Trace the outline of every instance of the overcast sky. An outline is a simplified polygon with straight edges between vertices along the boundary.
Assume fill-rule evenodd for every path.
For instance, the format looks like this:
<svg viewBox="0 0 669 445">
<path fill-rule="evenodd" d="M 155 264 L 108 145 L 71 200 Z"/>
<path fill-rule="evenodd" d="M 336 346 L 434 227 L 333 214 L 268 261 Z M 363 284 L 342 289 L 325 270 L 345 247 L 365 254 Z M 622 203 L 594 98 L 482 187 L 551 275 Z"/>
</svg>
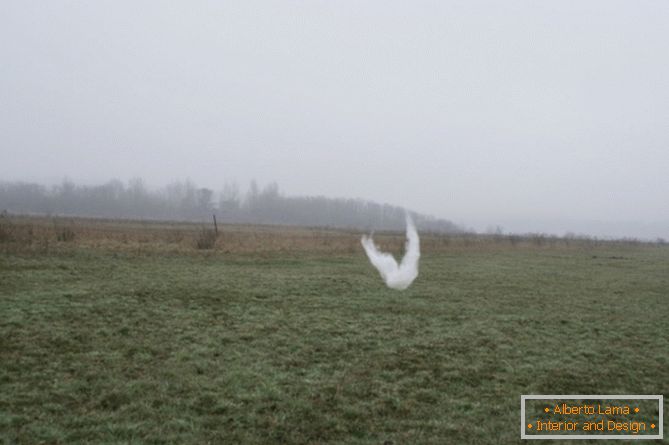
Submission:
<svg viewBox="0 0 669 445">
<path fill-rule="evenodd" d="M 184 177 L 218 191 L 226 181 L 278 183 L 285 194 L 364 198 L 403 206 L 480 229 L 498 224 L 508 231 L 588 232 L 598 235 L 669 237 L 669 2 L 665 1 L 307 1 L 35 1 L 0 1 L 0 180 L 25 180 L 52 183 L 67 177 L 79 183 L 100 183 L 112 178 L 141 177 L 156 187 Z"/>
</svg>

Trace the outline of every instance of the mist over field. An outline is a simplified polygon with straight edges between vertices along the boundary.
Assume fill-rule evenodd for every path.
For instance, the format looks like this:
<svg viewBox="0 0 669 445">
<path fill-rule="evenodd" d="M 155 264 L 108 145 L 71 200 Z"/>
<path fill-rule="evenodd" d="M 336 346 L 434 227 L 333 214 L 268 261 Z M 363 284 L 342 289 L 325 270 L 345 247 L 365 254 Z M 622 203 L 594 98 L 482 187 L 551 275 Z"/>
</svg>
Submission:
<svg viewBox="0 0 669 445">
<path fill-rule="evenodd" d="M 521 395 L 662 395 L 669 399 L 669 0 L 625 0 L 366 0 L 175 0 L 1 0 L 0 15 L 0 444 L 218 444 L 373 445 L 514 444 L 566 422 L 563 414 L 537 403 L 520 410 Z M 600 422 L 644 425 L 633 438 L 648 439 L 669 428 L 667 417 L 648 403 Z"/>
<path fill-rule="evenodd" d="M 189 178 L 201 187 L 219 191 L 226 182 L 279 184 L 286 196 L 318 196 L 388 203 L 483 232 L 500 227 L 507 233 L 544 232 L 562 235 L 568 232 L 604 237 L 669 238 L 669 131 L 669 58 L 669 4 L 660 1 L 462 2 L 251 2 L 65 2 L 4 2 L 0 8 L 0 100 L 0 180 L 33 182 L 52 187 L 67 178 L 77 184 L 102 185 L 110 178 L 141 178 L 157 189 L 178 178 Z"/>
<path fill-rule="evenodd" d="M 205 222 L 216 218 L 223 223 L 268 224 L 339 228 L 365 230 L 394 230 L 403 229 L 406 210 L 389 204 L 380 204 L 359 199 L 334 199 L 321 196 L 289 197 L 281 193 L 276 182 L 260 188 L 254 180 L 245 192 L 235 183 L 228 183 L 218 192 L 197 186 L 191 181 L 173 182 L 162 188 L 149 189 L 141 179 L 135 179 L 126 184 L 116 180 L 97 186 L 79 186 L 68 180 L 56 186 L 48 187 L 33 183 L 0 183 L 0 212 L 32 215 L 96 217 L 112 219 L 116 218 Z M 464 230 L 447 220 L 413 213 L 421 229 L 439 233 L 458 233 Z"/>
</svg>

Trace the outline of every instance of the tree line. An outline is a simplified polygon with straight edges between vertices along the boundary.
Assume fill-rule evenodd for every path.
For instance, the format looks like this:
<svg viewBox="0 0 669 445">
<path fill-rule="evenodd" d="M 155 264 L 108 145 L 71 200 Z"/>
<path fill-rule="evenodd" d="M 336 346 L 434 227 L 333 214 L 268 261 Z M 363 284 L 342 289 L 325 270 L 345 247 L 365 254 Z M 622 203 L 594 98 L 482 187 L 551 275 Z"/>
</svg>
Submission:
<svg viewBox="0 0 669 445">
<path fill-rule="evenodd" d="M 0 211 L 22 214 L 32 214 L 110 218 L 192 221 L 200 222 L 208 221 L 214 213 L 220 222 L 229 223 L 274 224 L 371 230 L 403 230 L 405 210 L 400 207 L 359 199 L 330 198 L 321 196 L 285 196 L 275 182 L 260 188 L 254 180 L 244 193 L 237 183 L 227 183 L 218 193 L 208 188 L 198 187 L 193 181 L 176 181 L 160 188 L 148 188 L 142 179 L 134 179 L 124 183 L 118 180 L 112 180 L 100 185 L 78 185 L 68 179 L 52 187 L 28 182 L 0 182 Z M 463 230 L 450 221 L 410 212 L 420 230 L 441 233 L 455 233 Z"/>
</svg>

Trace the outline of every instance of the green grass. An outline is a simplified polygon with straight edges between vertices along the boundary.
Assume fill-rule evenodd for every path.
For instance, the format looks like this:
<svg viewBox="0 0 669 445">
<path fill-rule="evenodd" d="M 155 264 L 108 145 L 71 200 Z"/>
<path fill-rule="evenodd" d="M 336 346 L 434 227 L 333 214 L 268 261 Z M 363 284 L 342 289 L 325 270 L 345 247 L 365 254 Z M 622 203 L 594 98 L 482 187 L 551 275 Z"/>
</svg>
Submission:
<svg viewBox="0 0 669 445">
<path fill-rule="evenodd" d="M 385 288 L 361 251 L 354 254 L 235 255 L 231 254 L 136 254 L 75 247 L 46 254 L 0 253 L 0 435 L 6 443 L 202 443 L 491 444 L 520 443 L 518 427 L 520 394 L 669 394 L 669 248 L 611 246 L 594 248 L 508 248 L 423 254 L 419 279 L 404 293 Z"/>
</svg>

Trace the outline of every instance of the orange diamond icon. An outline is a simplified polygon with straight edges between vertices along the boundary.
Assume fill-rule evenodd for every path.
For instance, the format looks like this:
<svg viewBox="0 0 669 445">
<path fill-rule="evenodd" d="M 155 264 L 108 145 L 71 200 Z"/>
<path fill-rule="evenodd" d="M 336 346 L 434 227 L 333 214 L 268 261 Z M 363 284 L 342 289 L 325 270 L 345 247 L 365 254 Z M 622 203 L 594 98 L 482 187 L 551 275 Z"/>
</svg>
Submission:
<svg viewBox="0 0 669 445">
<path fill-rule="evenodd" d="M 653 428 L 655 428 L 655 424 L 651 424 L 651 428 L 655 429 Z"/>
<path fill-rule="evenodd" d="M 528 429 L 532 429 L 532 427 L 533 427 L 531 423 L 530 423 L 527 425 Z"/>
<path fill-rule="evenodd" d="M 544 411 L 545 411 L 547 414 L 550 410 L 547 406 Z"/>
<path fill-rule="evenodd" d="M 635 413 L 638 413 L 639 412 L 639 408 L 637 406 L 634 410 Z"/>
</svg>

